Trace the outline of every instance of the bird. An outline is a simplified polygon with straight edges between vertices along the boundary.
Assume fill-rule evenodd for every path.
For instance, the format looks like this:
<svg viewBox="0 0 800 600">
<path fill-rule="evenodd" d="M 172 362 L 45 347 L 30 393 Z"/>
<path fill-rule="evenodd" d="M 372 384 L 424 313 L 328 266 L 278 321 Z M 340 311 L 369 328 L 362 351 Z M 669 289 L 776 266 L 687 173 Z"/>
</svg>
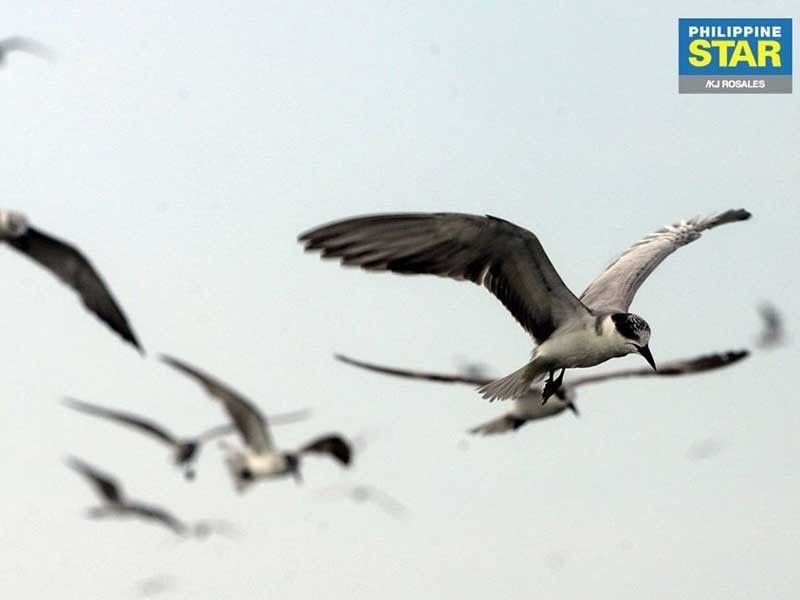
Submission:
<svg viewBox="0 0 800 600">
<path fill-rule="evenodd" d="M 784 343 L 786 337 L 783 317 L 776 307 L 770 303 L 766 302 L 757 307 L 762 320 L 763 327 L 757 342 L 759 347 L 766 349 L 778 347 Z"/>
<path fill-rule="evenodd" d="M 643 318 L 628 311 L 636 291 L 651 272 L 669 255 L 679 248 L 699 238 L 703 231 L 725 224 L 749 219 L 751 214 L 743 209 L 735 209 L 705 218 L 695 217 L 663 228 L 637 242 L 616 260 L 577 297 L 564 283 L 534 233 L 501 218 L 457 213 L 395 213 L 360 216 L 320 226 L 299 235 L 298 240 L 307 251 L 320 252 L 323 258 L 338 259 L 342 265 L 359 267 L 368 271 L 388 271 L 404 274 L 431 274 L 458 280 L 468 280 L 485 287 L 500 300 L 537 344 L 528 363 L 511 374 L 482 386 L 478 391 L 485 399 L 517 399 L 527 394 L 531 384 L 550 374 L 541 394 L 543 403 L 558 390 L 563 381 L 565 369 L 592 367 L 613 358 L 639 352 L 655 371 L 656 364 L 649 347 L 651 329 Z"/>
<path fill-rule="evenodd" d="M 90 481 L 103 502 L 101 506 L 93 507 L 88 513 L 90 517 L 96 519 L 115 516 L 116 517 L 133 516 L 160 524 L 179 536 L 185 536 L 195 534 L 199 536 L 205 535 L 207 528 L 203 524 L 193 527 L 183 522 L 162 508 L 126 499 L 121 487 L 113 477 L 100 471 L 87 463 L 75 457 L 69 457 L 66 461 L 67 465 Z"/>
<path fill-rule="evenodd" d="M 223 382 L 177 358 L 166 355 L 160 355 L 162 361 L 200 384 L 208 394 L 221 402 L 231 421 L 235 426 L 246 448 L 242 450 L 234 449 L 223 445 L 226 455 L 226 462 L 237 492 L 244 492 L 255 480 L 291 475 L 297 483 L 303 482 L 300 470 L 301 457 L 306 454 L 326 454 L 345 467 L 352 463 L 352 450 L 350 442 L 337 433 L 319 436 L 295 451 L 281 451 L 274 446 L 267 418 L 250 400 Z"/>
<path fill-rule="evenodd" d="M 33 39 L 21 36 L 12 36 L 0 40 L 0 67 L 4 66 L 7 60 L 8 54 L 15 51 L 21 51 L 52 62 L 55 58 L 55 54 L 51 48 Z"/>
<path fill-rule="evenodd" d="M 193 464 L 196 459 L 203 444 L 215 438 L 235 432 L 234 426 L 229 423 L 215 426 L 193 437 L 182 438 L 175 435 L 165 428 L 149 419 L 132 414 L 92 404 L 71 398 L 65 398 L 64 403 L 69 407 L 83 413 L 107 419 L 133 427 L 143 433 L 148 434 L 168 445 L 172 449 L 174 463 L 183 469 L 184 476 L 190 480 L 195 478 L 195 470 Z M 310 414 L 306 410 L 270 416 L 271 423 L 288 423 L 305 418 Z"/>
<path fill-rule="evenodd" d="M 655 372 L 648 368 L 633 368 L 583 376 L 561 386 L 550 401 L 543 405 L 540 400 L 542 389 L 534 384 L 524 396 L 516 400 L 512 409 L 498 418 L 467 430 L 473 434 L 489 435 L 515 431 L 530 422 L 558 415 L 568 409 L 578 417 L 579 413 L 576 403 L 576 388 L 589 384 L 632 377 L 649 377 L 653 376 L 666 377 L 695 374 L 714 370 L 734 364 L 748 357 L 749 351 L 742 349 L 709 354 L 666 362 Z M 454 375 L 396 368 L 362 361 L 340 354 L 334 354 L 337 360 L 356 367 L 388 375 L 446 383 L 457 383 L 473 385 L 484 385 L 492 379 L 488 377 L 475 377 L 459 374 Z"/>
<path fill-rule="evenodd" d="M 0 208 L 0 242 L 4 242 L 48 270 L 63 282 L 77 292 L 86 308 L 104 322 L 126 342 L 130 344 L 143 354 L 143 349 L 130 325 L 126 316 L 102 278 L 82 252 L 72 245 L 33 227 L 26 216 L 19 212 Z"/>
<path fill-rule="evenodd" d="M 337 484 L 324 489 L 320 490 L 320 495 L 327 496 L 343 496 L 357 503 L 361 503 L 370 502 L 391 516 L 398 518 L 402 517 L 407 511 L 406 507 L 400 502 L 391 496 L 375 486 L 363 484 L 353 484 L 346 483 L 342 484 Z"/>
</svg>

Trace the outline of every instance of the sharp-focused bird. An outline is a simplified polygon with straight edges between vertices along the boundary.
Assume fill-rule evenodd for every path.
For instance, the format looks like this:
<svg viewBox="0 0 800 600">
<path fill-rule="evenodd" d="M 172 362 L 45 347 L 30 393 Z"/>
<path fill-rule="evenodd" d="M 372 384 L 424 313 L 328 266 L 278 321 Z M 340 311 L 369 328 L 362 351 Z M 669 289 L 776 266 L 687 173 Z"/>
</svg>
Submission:
<svg viewBox="0 0 800 600">
<path fill-rule="evenodd" d="M 89 510 L 90 518 L 96 518 L 133 516 L 158 523 L 166 527 L 176 534 L 181 536 L 193 534 L 198 535 L 203 535 L 207 528 L 202 524 L 192 527 L 181 521 L 168 512 L 158 507 L 137 502 L 126 499 L 118 482 L 112 477 L 98 470 L 86 463 L 71 456 L 67 461 L 68 466 L 88 479 L 104 503 Z"/>
<path fill-rule="evenodd" d="M 33 39 L 20 36 L 12 36 L 0 40 L 0 67 L 4 66 L 7 60 L 8 54 L 15 51 L 27 53 L 40 58 L 50 61 L 54 60 L 55 54 L 51 48 Z"/>
<path fill-rule="evenodd" d="M 352 459 L 351 445 L 343 436 L 336 434 L 325 435 L 314 439 L 296 451 L 282 451 L 276 448 L 271 436 L 267 419 L 252 402 L 226 384 L 190 365 L 173 357 L 162 355 L 161 360 L 199 383 L 209 395 L 220 401 L 247 448 L 243 451 L 226 447 L 226 461 L 237 491 L 243 491 L 256 479 L 292 475 L 299 484 L 302 480 L 300 470 L 301 457 L 305 454 L 327 454 L 344 466 L 349 466 Z"/>
<path fill-rule="evenodd" d="M 187 479 L 193 479 L 195 475 L 194 463 L 203 444 L 215 438 L 235 432 L 235 427 L 229 423 L 213 427 L 193 437 L 181 438 L 149 419 L 128 413 L 107 408 L 66 397 L 65 404 L 69 407 L 84 413 L 114 421 L 134 428 L 166 444 L 172 449 L 174 463 L 182 468 Z M 305 410 L 271 416 L 270 420 L 273 424 L 290 423 L 306 418 L 310 412 Z"/>
<path fill-rule="evenodd" d="M 341 263 L 372 271 L 390 271 L 403 274 L 431 274 L 458 280 L 468 280 L 485 287 L 498 298 L 537 343 L 530 362 L 510 375 L 483 385 L 478 391 L 487 399 L 520 398 L 529 392 L 531 383 L 550 373 L 542 394 L 544 400 L 554 394 L 562 383 L 565 369 L 590 367 L 634 352 L 640 353 L 655 371 L 656 365 L 649 348 L 650 328 L 643 318 L 627 311 L 637 290 L 650 273 L 669 255 L 679 248 L 699 238 L 702 232 L 720 225 L 750 219 L 750 212 L 739 208 L 706 218 L 693 218 L 664 228 L 638 241 L 591 283 L 579 298 L 566 287 L 534 233 L 497 217 L 450 213 L 387 214 L 358 217 L 321 226 L 298 236 L 308 251 L 319 251 L 324 258 L 339 259 Z"/>
<path fill-rule="evenodd" d="M 666 377 L 695 374 L 714 370 L 737 363 L 749 355 L 747 350 L 737 350 L 672 361 L 662 364 L 657 372 L 644 368 L 619 370 L 583 376 L 561 386 L 552 399 L 542 406 L 541 399 L 541 390 L 539 386 L 532 386 L 524 396 L 516 400 L 512 409 L 500 417 L 470 429 L 470 433 L 488 435 L 517 430 L 528 422 L 542 419 L 560 414 L 569 408 L 575 415 L 579 415 L 576 403 L 576 388 L 589 384 L 632 377 L 649 377 L 653 376 Z M 347 364 L 379 373 L 407 378 L 447 383 L 457 383 L 473 385 L 485 385 L 492 378 L 474 377 L 457 374 L 448 374 L 402 369 L 365 362 L 341 355 L 334 355 L 337 359 Z"/>
<path fill-rule="evenodd" d="M 100 275 L 85 256 L 75 247 L 51 236 L 31 226 L 25 216 L 21 213 L 0 208 L 0 242 L 4 241 L 10 246 L 44 267 L 77 292 L 86 308 L 103 321 L 122 338 L 143 353 L 143 350 L 125 315 Z"/>
<path fill-rule="evenodd" d="M 763 326 L 757 342 L 760 348 L 774 348 L 784 344 L 786 340 L 786 336 L 783 317 L 777 307 L 770 303 L 764 303 L 759 306 L 758 310 L 762 321 Z"/>
</svg>

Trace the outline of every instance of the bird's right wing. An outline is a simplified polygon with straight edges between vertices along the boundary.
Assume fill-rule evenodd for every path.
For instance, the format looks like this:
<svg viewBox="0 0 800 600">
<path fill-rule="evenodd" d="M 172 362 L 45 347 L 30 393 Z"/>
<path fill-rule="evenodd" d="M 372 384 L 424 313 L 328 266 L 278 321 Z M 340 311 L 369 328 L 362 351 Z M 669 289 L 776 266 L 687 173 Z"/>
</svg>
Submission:
<svg viewBox="0 0 800 600">
<path fill-rule="evenodd" d="M 255 452 L 267 452 L 273 448 L 273 444 L 266 419 L 262 414 L 249 400 L 226 384 L 206 373 L 176 358 L 161 354 L 161 360 L 172 367 L 193 379 L 203 387 L 209 395 L 222 402 L 226 411 L 238 430 L 244 442 Z"/>
<path fill-rule="evenodd" d="M 746 358 L 750 353 L 746 350 L 737 350 L 700 356 L 688 359 L 677 360 L 660 364 L 657 373 L 649 368 L 641 368 L 621 370 L 575 378 L 564 385 L 573 388 L 588 384 L 629 377 L 653 377 L 686 375 L 710 371 L 731 365 Z"/>
<path fill-rule="evenodd" d="M 88 464 L 74 457 L 69 457 L 66 462 L 68 466 L 88 479 L 92 484 L 103 499 L 111 503 L 122 503 L 122 494 L 121 489 L 117 482 L 110 476 L 99 471 Z"/>
<path fill-rule="evenodd" d="M 167 511 L 161 508 L 140 503 L 130 503 L 126 505 L 127 512 L 137 515 L 145 519 L 154 521 L 163 525 L 178 535 L 183 535 L 188 531 L 188 527 L 183 522 Z"/>
<path fill-rule="evenodd" d="M 531 232 L 507 221 L 493 217 L 453 213 L 407 213 L 403 214 L 382 214 L 352 218 L 322 226 L 299 235 L 299 239 L 308 251 L 320 251 L 324 258 L 338 258 L 343 265 L 354 265 L 370 271 L 390 271 L 403 274 L 431 274 L 458 280 L 468 280 L 485 287 L 502 302 L 520 324 L 540 343 L 562 324 L 580 315 L 589 315 L 589 311 L 566 286 L 549 259 L 537 237 Z"/>
<path fill-rule="evenodd" d="M 103 321 L 122 338 L 142 352 L 142 348 L 125 315 L 100 275 L 85 256 L 75 247 L 35 229 L 29 226 L 24 234 L 5 240 L 13 247 L 44 267 L 77 292 L 87 308 Z"/>
<path fill-rule="evenodd" d="M 340 361 L 353 366 L 379 373 L 407 378 L 418 379 L 446 383 L 459 383 L 480 386 L 490 383 L 493 379 L 481 377 L 473 377 L 468 375 L 454 374 L 444 374 L 432 372 L 409 370 L 379 365 L 358 360 L 339 354 L 334 354 L 335 358 Z"/>
<path fill-rule="evenodd" d="M 348 466 L 352 460 L 352 448 L 348 441 L 338 434 L 330 434 L 314 439 L 300 449 L 300 453 L 308 453 L 327 454 L 334 458 L 343 465 Z"/>
<path fill-rule="evenodd" d="M 83 413 L 111 420 L 128 425 L 143 432 L 151 435 L 173 447 L 179 441 L 170 432 L 151 421 L 131 414 L 106 408 L 96 405 L 84 402 L 71 398 L 65 398 L 64 403 L 71 408 Z"/>
<path fill-rule="evenodd" d="M 51 61 L 55 59 L 55 52 L 48 46 L 30 38 L 19 36 L 13 36 L 0 40 L 0 48 L 3 52 L 18 51 L 25 52 L 46 60 Z"/>
</svg>

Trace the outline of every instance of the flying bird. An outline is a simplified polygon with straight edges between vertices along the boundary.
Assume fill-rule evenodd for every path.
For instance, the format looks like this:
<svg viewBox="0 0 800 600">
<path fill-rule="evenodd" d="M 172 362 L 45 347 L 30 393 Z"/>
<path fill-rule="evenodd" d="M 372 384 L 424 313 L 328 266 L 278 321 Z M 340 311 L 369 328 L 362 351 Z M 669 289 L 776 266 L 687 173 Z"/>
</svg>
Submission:
<svg viewBox="0 0 800 600">
<path fill-rule="evenodd" d="M 500 417 L 470 429 L 470 433 L 487 435 L 515 431 L 529 422 L 558 415 L 568 409 L 576 415 L 579 414 L 576 404 L 576 388 L 589 384 L 624 378 L 657 376 L 666 377 L 695 374 L 714 370 L 734 364 L 746 358 L 750 353 L 745 350 L 735 350 L 673 361 L 662 364 L 657 373 L 647 368 L 627 369 L 587 375 L 566 383 L 559 388 L 551 400 L 542 406 L 541 399 L 541 387 L 533 385 L 523 397 L 516 400 L 512 409 Z M 491 378 L 465 376 L 460 374 L 455 375 L 395 368 L 357 360 L 343 355 L 334 355 L 339 360 L 347 364 L 379 373 L 407 378 L 447 383 L 456 383 L 472 385 L 485 385 Z"/>
<path fill-rule="evenodd" d="M 537 237 L 531 232 L 507 221 L 494 217 L 452 213 L 383 214 L 353 218 L 321 226 L 298 236 L 307 251 L 319 251 L 323 258 L 337 259 L 344 265 L 358 266 L 369 271 L 390 271 L 403 274 L 431 274 L 458 280 L 468 280 L 485 287 L 498 298 L 537 343 L 530 362 L 510 375 L 483 385 L 478 391 L 488 400 L 518 398 L 527 394 L 532 383 L 550 374 L 541 394 L 545 402 L 562 384 L 565 369 L 590 367 L 637 351 L 656 370 L 656 365 L 649 347 L 650 327 L 644 319 L 627 311 L 637 290 L 650 273 L 669 255 L 679 248 L 699 238 L 704 230 L 750 218 L 749 211 L 731 210 L 706 218 L 693 218 L 664 228 L 637 242 L 590 284 L 579 298 L 566 286 L 550 261 Z"/>
<path fill-rule="evenodd" d="M 758 339 L 758 345 L 762 348 L 773 348 L 782 345 L 785 341 L 786 336 L 783 317 L 776 307 L 770 303 L 763 303 L 758 308 L 762 321 L 763 327 L 760 335 Z"/>
<path fill-rule="evenodd" d="M 50 61 L 54 60 L 55 54 L 51 48 L 33 39 L 20 36 L 12 36 L 0 40 L 0 67 L 4 66 L 10 53 L 16 51 L 27 53 L 40 58 Z"/>
<path fill-rule="evenodd" d="M 306 454 L 327 454 L 343 466 L 349 466 L 352 460 L 351 444 L 339 434 L 324 435 L 314 439 L 296 451 L 282 451 L 276 448 L 273 442 L 267 418 L 251 401 L 224 383 L 177 358 L 161 355 L 162 361 L 199 383 L 209 395 L 221 402 L 246 447 L 243 451 L 226 447 L 226 462 L 237 490 L 241 492 L 258 479 L 292 475 L 299 484 L 302 480 L 300 470 L 301 457 Z"/>
<path fill-rule="evenodd" d="M 140 353 L 144 352 L 125 315 L 100 275 L 81 251 L 69 244 L 37 229 L 30 225 L 28 219 L 21 213 L 0 208 L 0 240 L 44 267 L 77 292 L 86 308 L 103 321 L 123 339 L 135 347 Z"/>
<path fill-rule="evenodd" d="M 208 528 L 201 524 L 194 528 L 181 521 L 168 512 L 158 507 L 126 499 L 118 482 L 112 477 L 98 470 L 86 463 L 71 456 L 67 461 L 68 466 L 88 479 L 103 502 L 101 506 L 93 507 L 89 512 L 89 516 L 96 519 L 115 516 L 116 517 L 132 516 L 160 524 L 180 536 L 193 535 L 203 535 Z"/>
<path fill-rule="evenodd" d="M 64 402 L 69 407 L 86 414 L 103 418 L 129 426 L 166 444 L 172 449 L 174 463 L 183 469 L 186 479 L 193 479 L 195 475 L 194 463 L 203 444 L 215 438 L 235 432 L 235 427 L 229 423 L 224 424 L 213 427 L 195 436 L 187 438 L 178 437 L 162 426 L 149 419 L 132 414 L 103 407 L 70 398 L 66 398 Z M 304 410 L 272 416 L 270 420 L 274 423 L 290 423 L 307 417 L 309 413 Z"/>
<path fill-rule="evenodd" d="M 391 516 L 398 518 L 402 517 L 406 512 L 406 507 L 400 502 L 391 496 L 375 486 L 360 484 L 353 484 L 345 483 L 328 487 L 320 491 L 321 495 L 328 496 L 343 496 L 357 503 L 364 503 L 368 502 L 373 504 Z"/>
</svg>

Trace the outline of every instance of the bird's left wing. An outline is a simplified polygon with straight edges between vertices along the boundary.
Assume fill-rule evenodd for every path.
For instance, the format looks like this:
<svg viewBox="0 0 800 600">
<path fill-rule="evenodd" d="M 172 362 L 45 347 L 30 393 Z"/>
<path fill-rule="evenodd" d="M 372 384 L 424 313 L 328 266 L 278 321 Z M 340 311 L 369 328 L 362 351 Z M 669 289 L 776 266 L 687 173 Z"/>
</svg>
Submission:
<svg viewBox="0 0 800 600">
<path fill-rule="evenodd" d="M 142 352 L 142 348 L 128 321 L 127 317 L 116 301 L 102 278 L 89 261 L 78 249 L 67 243 L 50 236 L 29 226 L 24 234 L 6 240 L 10 245 L 47 269 L 78 293 L 86 307 L 126 341 Z"/>
<path fill-rule="evenodd" d="M 654 269 L 668 256 L 679 248 L 699 238 L 703 231 L 725 224 L 749 219 L 751 214 L 743 209 L 734 209 L 706 218 L 695 218 L 668 226 L 649 235 L 632 246 L 587 287 L 580 298 L 584 305 L 595 311 L 601 312 L 627 312 L 637 290 Z"/>
<path fill-rule="evenodd" d="M 390 367 L 362 361 L 345 356 L 346 355 L 334 354 L 336 359 L 346 364 L 379 373 L 406 378 L 419 379 L 447 383 L 459 383 L 480 386 L 490 383 L 493 379 L 459 374 L 443 374 L 434 372 L 418 371 Z"/>
<path fill-rule="evenodd" d="M 313 440 L 300 449 L 300 453 L 317 453 L 328 454 L 342 464 L 346 466 L 350 464 L 352 459 L 352 451 L 351 446 L 348 441 L 341 436 L 336 434 L 331 434 L 320 437 Z"/>
<path fill-rule="evenodd" d="M 358 266 L 367 271 L 390 271 L 402 274 L 429 274 L 459 280 L 468 280 L 484 287 L 497 297 L 522 327 L 540 343 L 566 322 L 579 316 L 589 316 L 589 311 L 566 286 L 534 233 L 497 217 L 452 213 L 401 213 L 361 216 L 325 225 L 300 235 L 299 239 L 309 251 L 321 251 L 323 258 L 337 258 L 345 265 Z"/>
<path fill-rule="evenodd" d="M 641 368 L 621 370 L 575 378 L 563 385 L 573 388 L 588 384 L 602 382 L 607 380 L 634 377 L 647 377 L 676 376 L 693 374 L 715 370 L 734 364 L 746 358 L 750 353 L 746 350 L 736 350 L 705 355 L 687 359 L 677 360 L 661 364 L 657 372 L 649 368 Z"/>
<path fill-rule="evenodd" d="M 209 395 L 222 402 L 226 411 L 238 430 L 244 442 L 255 452 L 265 452 L 273 449 L 273 444 L 266 419 L 260 411 L 244 396 L 226 384 L 206 373 L 176 358 L 161 354 L 161 360 L 172 367 L 193 379 L 203 387 Z"/>
<path fill-rule="evenodd" d="M 0 48 L 3 52 L 20 51 L 28 53 L 43 59 L 51 61 L 55 59 L 55 52 L 48 46 L 33 39 L 21 36 L 13 36 L 0 40 Z"/>
<path fill-rule="evenodd" d="M 145 519 L 154 521 L 165 526 L 178 535 L 182 535 L 186 533 L 188 529 L 184 523 L 167 511 L 161 508 L 139 503 L 130 503 L 126 505 L 127 512 L 141 517 Z"/>
<path fill-rule="evenodd" d="M 101 496 L 108 502 L 117 504 L 122 502 L 122 492 L 117 482 L 110 476 L 101 472 L 88 464 L 74 457 L 69 457 L 66 462 L 68 466 L 85 477 L 90 481 Z"/>
</svg>

